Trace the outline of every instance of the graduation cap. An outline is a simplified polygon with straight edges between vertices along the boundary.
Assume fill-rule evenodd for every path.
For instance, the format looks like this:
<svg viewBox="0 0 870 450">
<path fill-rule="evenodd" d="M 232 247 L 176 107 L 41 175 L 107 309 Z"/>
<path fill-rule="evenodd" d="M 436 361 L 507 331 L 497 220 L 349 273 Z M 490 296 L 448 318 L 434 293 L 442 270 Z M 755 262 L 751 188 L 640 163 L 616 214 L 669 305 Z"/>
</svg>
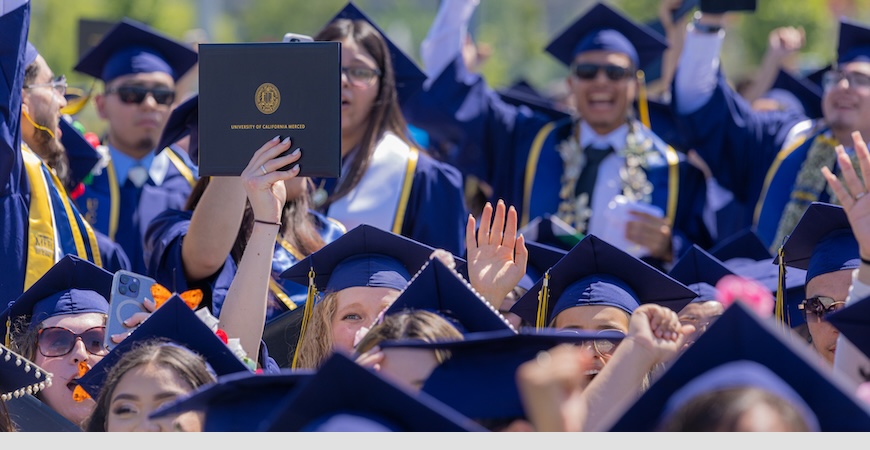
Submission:
<svg viewBox="0 0 870 450">
<path fill-rule="evenodd" d="M 815 70 L 807 74 L 804 78 L 807 82 L 813 83 L 816 87 L 823 91 L 823 80 L 825 73 L 833 69 L 833 65 L 829 64 L 821 68 Z"/>
<path fill-rule="evenodd" d="M 431 260 L 415 275 L 406 288 L 384 313 L 385 316 L 408 310 L 427 310 L 444 317 L 463 334 L 495 330 L 515 331 L 507 319 L 473 289 L 469 283 L 458 273 L 450 269 L 436 258 Z"/>
<path fill-rule="evenodd" d="M 278 405 L 275 400 L 283 398 L 312 378 L 316 371 L 299 369 L 300 370 L 282 370 L 277 373 L 268 373 L 256 374 L 248 372 L 233 373 L 219 377 L 216 383 L 201 386 L 195 391 L 160 407 L 148 416 L 153 419 L 190 411 L 202 411 L 205 415 L 204 432 L 255 432 L 265 425 L 265 420 L 275 413 Z"/>
<path fill-rule="evenodd" d="M 26 67 L 33 63 L 39 54 L 37 50 L 33 44 L 28 40 L 25 46 L 25 55 L 24 53 L 25 62 L 24 66 Z"/>
<path fill-rule="evenodd" d="M 680 389 L 709 371 L 733 362 L 747 361 L 759 364 L 777 376 L 796 393 L 816 417 L 821 431 L 870 431 L 870 410 L 852 395 L 850 383 L 819 361 L 818 356 L 804 344 L 798 344 L 787 338 L 772 322 L 761 319 L 740 302 L 735 302 L 728 307 L 722 316 L 660 376 L 614 424 L 609 431 L 647 432 L 653 431 L 662 418 L 662 412 Z M 754 384 L 744 379 L 746 384 Z"/>
<path fill-rule="evenodd" d="M 755 11 L 757 6 L 757 0 L 699 0 L 699 7 L 700 11 L 710 13 L 725 13 L 731 11 Z"/>
<path fill-rule="evenodd" d="M 63 416 L 45 403 L 34 396 L 30 395 L 25 395 L 17 398 L 11 398 L 5 402 L 10 418 L 14 424 L 17 431 L 22 432 L 82 432 L 82 428 Z"/>
<path fill-rule="evenodd" d="M 124 18 L 108 31 L 96 46 L 90 49 L 77 63 L 74 70 L 102 80 L 107 83 L 120 76 L 137 73 L 162 72 L 169 74 L 176 81 L 192 68 L 198 60 L 197 54 L 193 49 L 162 34 L 140 22 Z"/>
<path fill-rule="evenodd" d="M 716 300 L 716 293 L 715 286 L 721 278 L 727 275 L 735 275 L 723 263 L 702 249 L 696 243 L 678 260 L 669 273 L 672 278 L 686 285 L 699 296 L 695 301 L 703 301 Z"/>
<path fill-rule="evenodd" d="M 12 351 L 4 345 L 0 345 L 0 401 L 6 401 L 12 398 L 17 398 L 26 395 L 33 395 L 51 385 L 52 374 L 45 371 L 28 359 Z"/>
<path fill-rule="evenodd" d="M 198 161 L 198 94 L 192 96 L 175 107 L 172 111 L 162 132 L 160 140 L 155 148 L 161 150 L 173 144 L 186 136 L 190 135 L 190 142 L 188 148 L 188 154 L 192 161 Z"/>
<path fill-rule="evenodd" d="M 686 286 L 643 261 L 592 235 L 588 235 L 552 267 L 542 279 L 537 281 L 533 287 L 514 304 L 511 311 L 530 323 L 535 323 L 537 328 L 547 327 L 560 312 L 573 306 L 595 305 L 616 307 L 630 314 L 641 304 L 656 303 L 678 312 L 697 295 Z M 545 301 L 539 306 L 539 293 Z"/>
<path fill-rule="evenodd" d="M 822 90 L 806 80 L 797 78 L 791 74 L 781 69 L 771 89 L 761 97 L 777 101 L 784 110 L 798 112 L 808 117 L 815 118 L 822 117 L 821 101 L 822 97 Z"/>
<path fill-rule="evenodd" d="M 552 120 L 559 120 L 569 117 L 571 113 L 557 106 L 554 102 L 538 92 L 525 80 L 519 80 L 506 88 L 496 91 L 501 99 L 507 103 L 516 106 L 527 106 L 532 110 L 543 114 Z"/>
<path fill-rule="evenodd" d="M 259 431 L 333 431 L 459 432 L 466 431 L 487 431 L 471 420 L 424 393 L 412 393 L 398 387 L 372 371 L 361 366 L 341 353 L 334 353 L 320 368 L 312 378 L 282 400 L 277 410 Z"/>
<path fill-rule="evenodd" d="M 331 23 L 338 19 L 361 20 L 368 22 L 377 32 L 381 34 L 389 49 L 393 67 L 398 100 L 400 104 L 403 104 L 422 88 L 423 83 L 427 77 L 423 71 L 419 68 L 415 62 L 390 40 L 386 33 L 370 18 L 352 2 L 348 2 L 346 6 L 331 19 L 326 23 Z"/>
<path fill-rule="evenodd" d="M 755 232 L 751 228 L 747 228 L 725 239 L 709 250 L 709 253 L 714 257 L 727 264 L 730 260 L 738 258 L 758 261 L 772 258 L 773 256 Z"/>
<path fill-rule="evenodd" d="M 632 60 L 635 68 L 642 68 L 659 56 L 668 47 L 663 37 L 645 25 L 636 23 L 625 15 L 603 3 L 597 3 L 554 38 L 545 50 L 566 66 L 571 66 L 576 55 L 582 52 L 594 50 L 606 50 L 624 53 Z"/>
<path fill-rule="evenodd" d="M 80 18 L 78 22 L 78 57 L 81 58 L 91 49 L 99 43 L 103 37 L 116 23 L 114 22 L 96 19 Z"/>
<path fill-rule="evenodd" d="M 7 308 L 0 315 L 0 324 L 6 337 L 6 345 L 9 346 L 11 325 L 18 317 L 30 317 L 30 327 L 34 328 L 48 318 L 63 315 L 94 312 L 108 315 L 110 294 L 113 278 L 112 274 L 88 261 L 73 255 L 67 255 L 52 267 L 39 279 L 16 299 L 9 303 Z"/>
<path fill-rule="evenodd" d="M 478 420 L 494 420 L 520 418 L 526 416 L 516 381 L 516 373 L 519 366 L 525 362 L 535 358 L 539 353 L 565 343 L 580 345 L 592 341 L 602 339 L 619 341 L 625 336 L 617 331 L 558 330 L 548 329 L 536 330 L 525 328 L 519 334 L 502 331 L 468 334 L 463 340 L 426 343 L 417 341 L 385 341 L 380 344 L 381 348 L 406 348 L 440 350 L 449 350 L 450 357 L 435 368 L 423 384 L 421 390 L 468 417 Z"/>
<path fill-rule="evenodd" d="M 848 18 L 844 17 L 840 19 L 839 37 L 837 53 L 838 55 L 837 64 L 843 64 L 855 61 L 870 61 L 870 28 L 858 22 Z"/>
<path fill-rule="evenodd" d="M 567 251 L 562 249 L 553 247 L 533 241 L 527 241 L 525 244 L 529 254 L 526 273 L 517 285 L 527 291 L 533 287 L 535 282 L 543 277 L 544 273 L 557 263 L 563 257 L 567 254 Z"/>
<path fill-rule="evenodd" d="M 844 209 L 840 206 L 814 201 L 806 210 L 792 232 L 787 238 L 782 248 L 780 260 L 787 266 L 806 270 L 806 283 L 817 276 L 835 271 L 856 269 L 860 264 L 858 246 Z"/>
<path fill-rule="evenodd" d="M 866 298 L 851 302 L 843 308 L 825 316 L 825 320 L 829 322 L 864 354 L 870 357 L 870 302 Z"/>
<path fill-rule="evenodd" d="M 153 313 L 79 379 L 80 386 L 93 398 L 97 398 L 108 374 L 128 351 L 132 349 L 136 344 L 154 339 L 163 339 L 175 344 L 181 345 L 202 356 L 218 376 L 239 372 L 250 372 L 250 370 L 232 351 L 191 309 L 178 295 L 174 295 Z"/>
<path fill-rule="evenodd" d="M 73 185 L 77 185 L 89 175 L 94 167 L 98 164 L 101 158 L 99 153 L 81 133 L 64 118 L 58 121 L 61 132 L 61 141 L 68 157 L 70 168 L 70 180 Z"/>
<path fill-rule="evenodd" d="M 518 231 L 518 234 L 522 234 L 526 240 L 527 244 L 532 241 L 567 251 L 572 248 L 583 239 L 584 235 L 580 233 L 573 227 L 556 216 L 550 214 L 546 214 L 535 218 L 530 221 Z"/>
</svg>

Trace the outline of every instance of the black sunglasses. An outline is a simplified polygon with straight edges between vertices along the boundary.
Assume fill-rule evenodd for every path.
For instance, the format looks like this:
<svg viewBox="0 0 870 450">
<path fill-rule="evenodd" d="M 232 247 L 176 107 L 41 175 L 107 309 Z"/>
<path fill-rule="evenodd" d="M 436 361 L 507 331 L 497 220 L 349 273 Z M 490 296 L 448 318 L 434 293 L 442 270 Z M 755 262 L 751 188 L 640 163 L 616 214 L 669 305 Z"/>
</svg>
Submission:
<svg viewBox="0 0 870 450">
<path fill-rule="evenodd" d="M 832 298 L 823 296 L 815 296 L 804 300 L 798 305 L 798 309 L 803 311 L 805 315 L 808 314 L 812 314 L 819 318 L 821 318 L 845 306 L 845 301 L 837 301 Z"/>
<path fill-rule="evenodd" d="M 106 331 L 106 326 L 99 326 L 88 329 L 79 334 L 74 333 L 69 329 L 61 327 L 48 327 L 39 330 L 37 337 L 37 344 L 39 352 L 46 357 L 56 357 L 63 356 L 71 352 L 75 346 L 76 340 L 80 338 L 84 344 L 88 353 L 99 356 L 104 355 L 108 352 L 104 344 L 104 339 Z"/>
<path fill-rule="evenodd" d="M 618 81 L 629 77 L 633 71 L 631 68 L 622 67 L 617 65 L 602 65 L 590 63 L 579 63 L 573 65 L 571 68 L 571 72 L 578 78 L 582 80 L 593 80 L 597 75 L 600 70 L 604 70 L 605 74 L 609 80 Z"/>
<path fill-rule="evenodd" d="M 107 89 L 105 93 L 110 94 L 115 93 L 123 103 L 130 104 L 141 104 L 146 98 L 149 93 L 151 94 L 157 104 L 164 105 L 171 105 L 175 98 L 175 91 L 167 88 L 148 88 L 140 86 L 118 86 L 118 87 Z"/>
</svg>

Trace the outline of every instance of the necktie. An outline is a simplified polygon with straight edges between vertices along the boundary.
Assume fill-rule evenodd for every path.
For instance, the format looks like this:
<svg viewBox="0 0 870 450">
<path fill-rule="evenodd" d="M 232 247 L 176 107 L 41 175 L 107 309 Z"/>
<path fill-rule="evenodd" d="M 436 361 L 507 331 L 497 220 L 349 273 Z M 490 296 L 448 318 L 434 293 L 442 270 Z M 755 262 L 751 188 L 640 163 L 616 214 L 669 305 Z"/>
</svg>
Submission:
<svg viewBox="0 0 870 450">
<path fill-rule="evenodd" d="M 141 188 L 144 183 L 146 182 L 149 177 L 147 170 L 141 165 L 136 165 L 129 170 L 127 178 L 131 181 L 136 188 Z"/>
<path fill-rule="evenodd" d="M 597 177 L 600 164 L 606 156 L 613 152 L 612 146 L 604 149 L 599 149 L 590 146 L 583 150 L 586 157 L 586 163 L 582 170 L 577 182 L 575 192 L 577 196 L 583 193 L 588 194 L 591 203 L 592 194 Z"/>
</svg>

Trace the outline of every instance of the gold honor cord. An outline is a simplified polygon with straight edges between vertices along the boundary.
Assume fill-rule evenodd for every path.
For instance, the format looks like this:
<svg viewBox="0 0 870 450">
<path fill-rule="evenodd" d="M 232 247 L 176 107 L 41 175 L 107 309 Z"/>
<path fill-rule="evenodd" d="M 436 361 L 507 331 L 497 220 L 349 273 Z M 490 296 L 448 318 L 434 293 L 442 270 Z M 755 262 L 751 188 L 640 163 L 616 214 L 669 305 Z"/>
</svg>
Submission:
<svg viewBox="0 0 870 450">
<path fill-rule="evenodd" d="M 541 151 L 543 147 L 543 143 L 556 126 L 556 122 L 549 122 L 538 133 L 533 141 L 527 161 L 524 179 L 523 209 L 520 224 L 521 227 L 527 225 L 530 219 L 530 209 L 531 197 L 536 170 Z"/>
<path fill-rule="evenodd" d="M 539 330 L 547 326 L 549 292 L 549 270 L 547 270 L 544 275 L 541 290 L 538 296 L 538 304 L 536 318 L 536 329 Z"/>
<path fill-rule="evenodd" d="M 307 295 L 299 335 L 294 353 L 291 369 L 297 369 L 299 350 L 312 314 L 316 298 L 318 294 L 314 280 L 315 280 L 315 275 L 314 268 L 311 266 L 308 277 L 309 278 Z"/>
<path fill-rule="evenodd" d="M 407 166 L 400 199 L 393 225 L 392 232 L 396 234 L 400 234 L 403 226 L 404 218 L 409 200 L 410 192 L 413 185 L 414 175 L 419 155 L 418 149 L 412 147 L 410 150 Z"/>
<path fill-rule="evenodd" d="M 645 84 L 645 75 L 642 69 L 637 71 L 638 91 L 638 112 L 642 123 L 649 129 L 651 129 L 651 123 L 649 114 L 649 110 Z"/>
<path fill-rule="evenodd" d="M 784 259 L 784 245 L 780 245 L 778 252 L 778 283 L 775 301 L 775 316 L 779 325 L 788 325 L 790 328 L 790 321 L 785 316 L 785 296 L 786 282 L 785 278 L 786 272 L 786 267 Z M 783 329 L 787 327 L 782 326 Z"/>
</svg>

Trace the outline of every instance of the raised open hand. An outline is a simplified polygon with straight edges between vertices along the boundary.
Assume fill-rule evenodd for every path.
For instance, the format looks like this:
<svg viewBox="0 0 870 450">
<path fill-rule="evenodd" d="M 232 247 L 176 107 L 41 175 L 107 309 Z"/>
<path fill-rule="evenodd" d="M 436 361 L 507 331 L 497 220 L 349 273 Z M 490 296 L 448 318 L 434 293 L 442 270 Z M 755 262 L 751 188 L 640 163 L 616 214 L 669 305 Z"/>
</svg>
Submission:
<svg viewBox="0 0 870 450">
<path fill-rule="evenodd" d="M 517 213 L 513 205 L 508 209 L 503 201 L 499 200 L 496 207 L 494 217 L 491 203 L 487 202 L 481 215 L 480 229 L 475 234 L 476 222 L 473 216 L 469 215 L 466 230 L 467 261 L 470 284 L 497 310 L 506 297 L 522 278 L 526 271 L 528 254 L 523 235 L 517 236 Z"/>
<path fill-rule="evenodd" d="M 860 256 L 864 259 L 870 259 L 870 198 L 864 199 L 870 188 L 866 176 L 862 179 L 856 171 L 842 145 L 836 147 L 838 163 L 842 173 L 843 183 L 826 167 L 822 167 L 822 172 L 837 198 L 847 214 L 852 230 L 859 245 Z M 862 174 L 870 174 L 870 153 L 860 132 L 856 131 L 851 134 Z"/>
</svg>

